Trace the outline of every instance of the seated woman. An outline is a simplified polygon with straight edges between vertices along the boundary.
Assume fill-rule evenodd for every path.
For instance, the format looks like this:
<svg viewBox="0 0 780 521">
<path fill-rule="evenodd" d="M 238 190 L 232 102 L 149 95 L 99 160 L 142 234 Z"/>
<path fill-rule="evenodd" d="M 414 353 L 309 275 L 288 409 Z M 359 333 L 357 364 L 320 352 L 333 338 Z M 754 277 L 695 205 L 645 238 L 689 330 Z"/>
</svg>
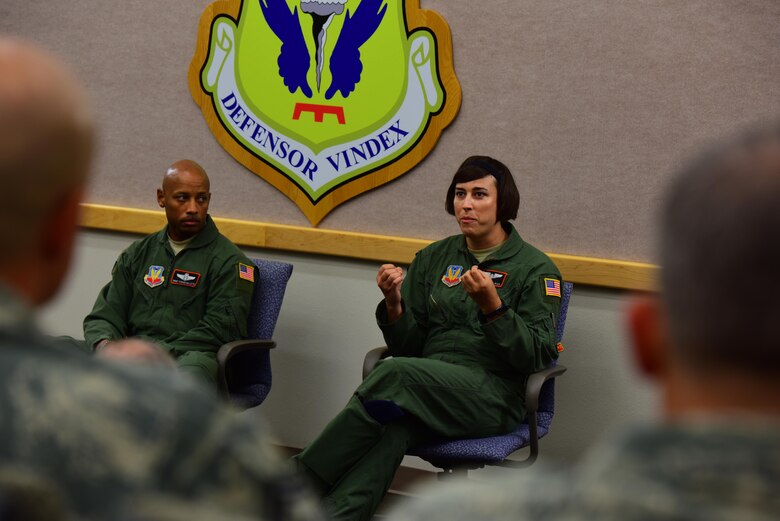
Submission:
<svg viewBox="0 0 780 521">
<path fill-rule="evenodd" d="M 440 437 L 481 437 L 508 433 L 524 418 L 523 399 L 527 375 L 548 366 L 556 358 L 555 327 L 561 300 L 561 277 L 554 263 L 543 253 L 524 241 L 509 221 L 516 217 L 520 199 L 511 173 L 500 161 L 484 156 L 471 156 L 460 166 L 447 192 L 446 210 L 456 218 L 462 233 L 431 244 L 418 252 L 405 277 L 400 267 L 388 264 L 380 267 L 376 281 L 384 296 L 375 314 L 393 358 L 380 361 L 354 394 L 345 408 L 295 460 L 298 466 L 322 492 L 326 510 L 334 519 L 369 520 L 388 488 L 408 446 Z"/>
</svg>

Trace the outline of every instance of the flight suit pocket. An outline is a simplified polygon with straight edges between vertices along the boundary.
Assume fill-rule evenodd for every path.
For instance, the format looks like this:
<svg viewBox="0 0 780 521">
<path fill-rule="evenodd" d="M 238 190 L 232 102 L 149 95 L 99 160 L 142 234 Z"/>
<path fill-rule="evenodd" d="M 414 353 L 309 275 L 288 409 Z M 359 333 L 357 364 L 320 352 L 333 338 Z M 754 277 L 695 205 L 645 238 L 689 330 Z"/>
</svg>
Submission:
<svg viewBox="0 0 780 521">
<path fill-rule="evenodd" d="M 543 343 L 544 347 L 549 349 L 554 353 L 558 353 L 555 349 L 556 339 L 556 335 L 555 318 L 554 314 L 548 312 L 543 314 L 537 315 L 533 320 L 532 326 L 537 332 L 538 336 Z"/>
<path fill-rule="evenodd" d="M 223 322 L 225 327 L 225 330 L 231 339 L 241 339 L 247 337 L 247 318 L 242 316 L 238 311 L 243 301 L 239 298 L 233 298 L 226 302 L 224 308 Z"/>
</svg>

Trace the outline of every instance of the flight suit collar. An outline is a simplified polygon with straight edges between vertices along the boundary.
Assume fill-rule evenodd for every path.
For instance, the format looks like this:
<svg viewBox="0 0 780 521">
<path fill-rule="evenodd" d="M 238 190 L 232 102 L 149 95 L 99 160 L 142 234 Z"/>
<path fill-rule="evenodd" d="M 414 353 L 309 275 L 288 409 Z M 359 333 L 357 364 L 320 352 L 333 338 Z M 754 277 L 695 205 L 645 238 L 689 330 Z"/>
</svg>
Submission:
<svg viewBox="0 0 780 521">
<path fill-rule="evenodd" d="M 508 234 L 507 239 L 500 248 L 482 263 L 488 262 L 504 260 L 512 257 L 521 251 L 525 244 L 524 241 L 512 224 L 507 222 L 502 224 L 503 228 Z M 459 248 L 462 253 L 467 256 L 471 255 L 468 249 L 465 236 L 461 236 Z"/>
<path fill-rule="evenodd" d="M 211 216 L 207 215 L 206 224 L 199 234 L 195 236 L 191 243 L 187 245 L 187 249 L 199 248 L 207 245 L 214 241 L 219 236 L 219 232 Z M 167 225 L 157 233 L 156 239 L 160 244 L 167 245 L 168 241 L 167 231 L 168 225 Z"/>
</svg>

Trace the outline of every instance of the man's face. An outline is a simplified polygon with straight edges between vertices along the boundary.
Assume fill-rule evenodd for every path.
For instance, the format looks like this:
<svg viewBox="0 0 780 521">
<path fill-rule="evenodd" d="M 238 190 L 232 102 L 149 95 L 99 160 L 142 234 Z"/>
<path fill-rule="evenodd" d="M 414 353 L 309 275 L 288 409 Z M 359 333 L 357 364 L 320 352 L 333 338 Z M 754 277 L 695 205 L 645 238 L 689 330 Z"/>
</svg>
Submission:
<svg viewBox="0 0 780 521">
<path fill-rule="evenodd" d="M 188 239 L 199 233 L 205 225 L 210 200 L 209 185 L 207 180 L 202 174 L 186 171 L 180 171 L 175 174 L 165 178 L 162 189 L 157 191 L 158 204 L 165 209 L 168 226 L 168 235 L 175 241 L 180 241 Z"/>
</svg>

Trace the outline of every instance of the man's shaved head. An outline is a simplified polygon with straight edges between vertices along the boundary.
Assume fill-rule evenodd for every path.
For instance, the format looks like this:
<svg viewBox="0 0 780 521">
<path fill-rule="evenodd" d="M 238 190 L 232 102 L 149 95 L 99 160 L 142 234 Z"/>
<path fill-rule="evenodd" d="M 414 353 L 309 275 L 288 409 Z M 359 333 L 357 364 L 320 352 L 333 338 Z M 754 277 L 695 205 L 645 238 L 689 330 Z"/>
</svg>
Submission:
<svg viewBox="0 0 780 521">
<path fill-rule="evenodd" d="M 92 118 L 88 111 L 84 93 L 74 76 L 52 57 L 27 43 L 7 38 L 0 38 L 0 183 L 6 196 L 0 206 L 0 261 L 29 246 L 30 236 L 36 232 L 59 199 L 85 183 L 92 149 Z"/>
<path fill-rule="evenodd" d="M 207 174 L 204 168 L 193 160 L 185 159 L 174 162 L 168 169 L 167 169 L 163 177 L 162 186 L 164 192 L 166 188 L 166 183 L 170 183 L 170 180 L 185 172 L 189 172 L 190 174 L 199 175 L 204 179 L 207 187 L 210 187 L 210 182 Z"/>
</svg>

